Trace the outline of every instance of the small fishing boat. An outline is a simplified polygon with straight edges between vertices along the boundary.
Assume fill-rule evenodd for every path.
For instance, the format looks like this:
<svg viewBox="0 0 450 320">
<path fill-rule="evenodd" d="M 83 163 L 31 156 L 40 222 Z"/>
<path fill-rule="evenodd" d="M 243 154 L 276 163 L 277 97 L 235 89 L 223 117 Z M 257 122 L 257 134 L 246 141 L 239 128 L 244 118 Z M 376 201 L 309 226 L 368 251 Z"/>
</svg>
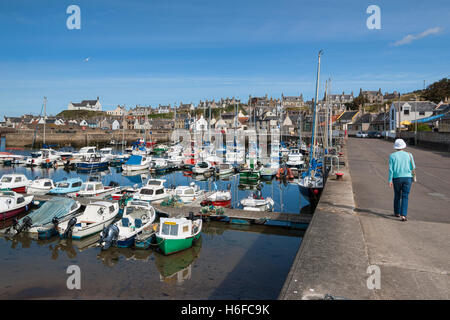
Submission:
<svg viewBox="0 0 450 320">
<path fill-rule="evenodd" d="M 119 211 L 119 207 L 117 203 L 103 202 L 98 201 L 88 204 L 82 214 L 65 221 L 58 224 L 58 233 L 63 238 L 67 238 L 80 239 L 101 231 L 112 223 Z"/>
<path fill-rule="evenodd" d="M 144 170 L 149 168 L 151 163 L 151 157 L 150 157 L 143 155 L 131 155 L 129 159 L 122 165 L 122 169 L 125 171 L 135 171 Z"/>
<path fill-rule="evenodd" d="M 148 201 L 149 202 L 160 203 L 169 198 L 171 194 L 167 190 L 164 186 L 164 182 L 167 180 L 161 179 L 149 179 L 144 187 L 140 188 L 138 192 L 134 194 L 133 199 L 138 200 Z"/>
<path fill-rule="evenodd" d="M 193 243 L 201 237 L 202 221 L 203 220 L 194 218 L 193 214 L 190 214 L 190 219 L 182 218 L 160 218 L 160 222 L 158 230 L 156 234 L 156 241 L 161 252 L 165 255 L 172 254 L 192 247 Z"/>
<path fill-rule="evenodd" d="M 175 196 L 179 197 L 180 201 L 184 203 L 190 203 L 197 199 L 200 196 L 204 194 L 204 191 L 199 188 L 193 181 L 189 186 L 178 186 L 174 189 L 173 194 Z"/>
<path fill-rule="evenodd" d="M 168 146 L 161 144 L 159 145 L 155 147 L 154 146 L 153 152 L 156 154 L 160 154 L 164 153 L 169 150 Z"/>
<path fill-rule="evenodd" d="M 210 202 L 212 205 L 216 206 L 225 207 L 229 207 L 231 206 L 231 202 L 232 196 L 230 191 L 229 190 L 227 191 L 217 191 L 207 197 L 206 202 Z"/>
<path fill-rule="evenodd" d="M 4 174 L 0 180 L 0 189 L 9 189 L 16 192 L 21 193 L 25 193 L 26 191 L 26 187 L 29 185 L 30 181 L 26 176 L 22 174 Z"/>
<path fill-rule="evenodd" d="M 75 165 L 77 170 L 81 171 L 102 170 L 107 169 L 109 165 L 108 159 L 99 154 L 93 154 L 88 156 L 84 156 L 81 161 L 77 162 Z"/>
<path fill-rule="evenodd" d="M 81 205 L 79 202 L 69 198 L 55 197 L 47 201 L 40 207 L 21 219 L 9 229 L 7 233 L 12 235 L 24 232 L 29 233 L 32 237 L 36 237 L 39 239 L 47 239 L 58 233 L 56 230 L 58 224 L 69 220 L 77 215 Z"/>
<path fill-rule="evenodd" d="M 57 182 L 54 188 L 49 191 L 49 194 L 59 195 L 63 195 L 71 193 L 75 193 L 79 191 L 80 191 L 82 184 L 82 180 L 79 178 L 70 178 L 72 179 L 68 179 L 61 181 Z"/>
<path fill-rule="evenodd" d="M 272 211 L 274 205 L 274 201 L 271 197 L 263 198 L 260 191 L 258 191 L 241 200 L 240 203 L 242 206 L 244 210 L 259 211 Z"/>
<path fill-rule="evenodd" d="M 239 174 L 240 179 L 245 180 L 258 180 L 260 177 L 260 173 L 262 169 L 262 166 L 256 165 L 251 165 L 249 166 L 247 165 L 240 169 Z"/>
<path fill-rule="evenodd" d="M 304 163 L 303 156 L 299 149 L 291 149 L 289 154 L 288 155 L 288 160 L 286 161 L 286 165 L 291 168 L 294 167 L 299 169 L 303 167 Z"/>
<path fill-rule="evenodd" d="M 216 167 L 215 174 L 218 176 L 231 175 L 233 172 L 234 174 L 234 167 L 229 163 L 221 163 Z"/>
<path fill-rule="evenodd" d="M 279 168 L 279 164 L 274 162 L 270 162 L 265 164 L 260 173 L 261 179 L 268 180 L 272 180 L 272 179 L 277 173 Z"/>
<path fill-rule="evenodd" d="M 160 158 L 156 158 L 152 160 L 154 161 L 153 162 L 151 167 L 151 171 L 156 173 L 157 174 L 163 174 L 168 171 L 170 167 L 167 161 L 167 160 Z"/>
<path fill-rule="evenodd" d="M 30 194 L 43 195 L 49 193 L 55 186 L 53 180 L 46 178 L 37 178 L 30 182 L 30 183 L 26 188 L 26 193 Z"/>
<path fill-rule="evenodd" d="M 138 249 L 148 249 L 154 241 L 155 239 L 156 227 L 157 229 L 158 224 L 154 223 L 149 226 L 145 228 L 140 232 L 142 233 L 137 234 L 135 238 L 134 247 Z"/>
<path fill-rule="evenodd" d="M 105 161 L 110 161 L 114 159 L 117 156 L 112 153 L 113 149 L 108 147 L 106 147 L 99 150 L 99 154 L 107 160 Z"/>
<path fill-rule="evenodd" d="M 61 158 L 58 152 L 52 149 L 42 149 L 39 151 L 34 153 L 33 152 L 31 156 L 32 157 L 27 160 L 27 166 L 40 166 L 48 168 L 51 167 L 57 163 Z"/>
<path fill-rule="evenodd" d="M 2 220 L 6 219 L 11 218 L 20 214 L 25 211 L 28 211 L 30 205 L 33 200 L 34 196 L 24 196 L 13 191 L 0 191 L 0 219 Z"/>
<path fill-rule="evenodd" d="M 22 160 L 26 157 L 20 155 L 16 155 L 11 153 L 5 152 L 0 152 L 0 164 L 7 165 L 12 165 L 10 164 L 20 161 L 18 160 Z"/>
<path fill-rule="evenodd" d="M 135 241 L 135 237 L 154 222 L 156 215 L 155 209 L 147 201 L 136 201 L 134 200 L 129 202 L 125 208 L 121 219 L 109 227 L 104 229 L 101 233 L 99 242 L 103 249 L 107 249 L 112 245 L 123 248 L 132 246 Z"/>
<path fill-rule="evenodd" d="M 118 192 L 121 188 L 114 183 L 109 186 L 104 186 L 101 181 L 89 181 L 82 183 L 81 187 L 79 191 L 75 193 L 68 194 L 69 196 L 82 197 L 103 198 L 114 193 Z"/>
<path fill-rule="evenodd" d="M 82 147 L 79 151 L 79 152 L 71 154 L 76 158 L 81 159 L 84 157 L 88 156 L 90 156 L 97 153 L 97 148 L 94 146 L 88 146 L 86 147 Z"/>
<path fill-rule="evenodd" d="M 210 162 L 204 161 L 200 161 L 196 163 L 196 165 L 192 168 L 192 172 L 195 174 L 199 174 L 199 175 L 211 172 L 214 172 L 215 168 L 212 166 Z"/>
</svg>

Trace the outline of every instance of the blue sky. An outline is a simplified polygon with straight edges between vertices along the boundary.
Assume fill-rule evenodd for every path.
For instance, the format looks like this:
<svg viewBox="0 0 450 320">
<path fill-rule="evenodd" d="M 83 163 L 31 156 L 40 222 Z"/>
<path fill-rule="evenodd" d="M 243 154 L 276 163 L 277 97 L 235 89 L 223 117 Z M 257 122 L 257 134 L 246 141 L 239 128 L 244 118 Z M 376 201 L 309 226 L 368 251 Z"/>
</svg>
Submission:
<svg viewBox="0 0 450 320">
<path fill-rule="evenodd" d="M 197 104 L 199 100 L 236 96 L 246 101 L 249 96 L 273 96 L 302 94 L 307 99 L 313 98 L 314 91 L 317 51 L 324 49 L 320 80 L 332 78 L 332 91 L 359 94 L 359 89 L 406 92 L 422 88 L 424 79 L 428 84 L 450 75 L 450 2 L 446 0 L 417 1 L 413 0 L 385 1 L 286 1 L 242 0 L 214 1 L 210 0 L 122 1 L 3 0 L 0 5 L 0 116 L 13 116 L 25 113 L 39 114 L 44 96 L 48 98 L 48 113 L 55 114 L 67 108 L 68 103 L 99 97 L 104 109 L 111 109 L 118 104 L 131 106 L 191 102 Z M 381 30 L 370 30 L 366 27 L 367 7 L 374 4 L 381 8 Z M 77 4 L 81 10 L 81 30 L 67 30 L 67 6 Z M 321 96 L 325 83 L 321 81 Z"/>
</svg>

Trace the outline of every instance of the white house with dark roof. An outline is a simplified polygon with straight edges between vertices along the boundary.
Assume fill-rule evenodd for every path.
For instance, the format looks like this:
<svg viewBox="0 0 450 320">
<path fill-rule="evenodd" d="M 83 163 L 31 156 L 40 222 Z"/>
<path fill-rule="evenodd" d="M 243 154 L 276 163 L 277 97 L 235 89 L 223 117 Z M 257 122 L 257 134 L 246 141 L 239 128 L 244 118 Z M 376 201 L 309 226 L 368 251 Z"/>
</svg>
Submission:
<svg viewBox="0 0 450 320">
<path fill-rule="evenodd" d="M 78 110 L 97 111 L 102 111 L 102 107 L 99 101 L 99 97 L 97 97 L 97 100 L 84 100 L 79 103 L 70 102 L 68 106 L 68 110 Z"/>
<path fill-rule="evenodd" d="M 406 123 L 425 118 L 432 116 L 436 106 L 435 102 L 425 101 L 396 101 L 391 104 L 390 111 L 389 129 L 391 132 L 397 130 L 397 128 L 404 127 Z"/>
</svg>

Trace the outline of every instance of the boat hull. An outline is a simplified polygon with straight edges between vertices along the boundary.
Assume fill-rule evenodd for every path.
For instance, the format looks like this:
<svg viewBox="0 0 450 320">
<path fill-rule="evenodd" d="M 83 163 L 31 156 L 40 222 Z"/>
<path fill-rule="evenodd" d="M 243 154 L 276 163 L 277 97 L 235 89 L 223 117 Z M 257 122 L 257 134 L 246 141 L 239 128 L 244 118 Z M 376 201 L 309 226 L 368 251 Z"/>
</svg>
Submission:
<svg viewBox="0 0 450 320">
<path fill-rule="evenodd" d="M 191 237 L 179 239 L 166 239 L 156 236 L 156 240 L 158 244 L 158 246 L 160 250 L 164 255 L 168 255 L 176 253 L 192 247 L 194 241 L 198 239 L 200 237 L 201 233 Z"/>
<path fill-rule="evenodd" d="M 11 218 L 16 216 L 22 213 L 28 209 L 28 208 L 27 204 L 26 206 L 1 213 L 0 214 L 0 219 L 2 220 Z"/>
</svg>

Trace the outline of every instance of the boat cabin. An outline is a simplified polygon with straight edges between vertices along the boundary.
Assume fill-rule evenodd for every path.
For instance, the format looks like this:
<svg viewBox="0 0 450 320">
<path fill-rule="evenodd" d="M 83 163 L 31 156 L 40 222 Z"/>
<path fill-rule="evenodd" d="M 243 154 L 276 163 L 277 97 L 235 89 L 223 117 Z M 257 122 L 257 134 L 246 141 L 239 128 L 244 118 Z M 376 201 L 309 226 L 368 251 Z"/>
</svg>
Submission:
<svg viewBox="0 0 450 320">
<path fill-rule="evenodd" d="M 146 184 L 146 186 L 160 186 L 164 187 L 164 183 L 167 181 L 164 179 L 149 179 Z"/>
<path fill-rule="evenodd" d="M 159 235 L 163 236 L 166 238 L 170 237 L 177 238 L 186 238 L 192 236 L 193 232 L 192 231 L 192 221 L 185 218 L 177 219 L 164 218 L 160 218 L 160 226 L 158 231 Z"/>
</svg>

